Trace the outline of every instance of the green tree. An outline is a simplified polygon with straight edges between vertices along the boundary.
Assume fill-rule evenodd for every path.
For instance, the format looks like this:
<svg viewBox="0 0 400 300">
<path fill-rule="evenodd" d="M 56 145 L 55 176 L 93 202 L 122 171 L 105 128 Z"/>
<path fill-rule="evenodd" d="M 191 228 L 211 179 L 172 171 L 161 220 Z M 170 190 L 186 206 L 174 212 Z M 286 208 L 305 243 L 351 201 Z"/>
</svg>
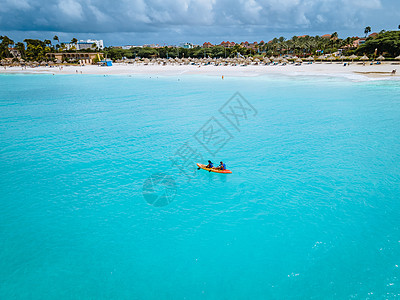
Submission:
<svg viewBox="0 0 400 300">
<path fill-rule="evenodd" d="M 53 38 L 53 40 L 58 42 L 55 47 L 56 47 L 57 51 L 58 50 L 60 46 L 59 44 L 60 40 L 59 42 L 59 38 L 56 34 Z"/>
<path fill-rule="evenodd" d="M 0 44 L 0 58 L 7 58 L 12 56 L 9 50 L 9 46 L 14 44 L 14 41 L 9 38 L 6 36 L 0 36 L 1 43 Z"/>
<path fill-rule="evenodd" d="M 379 34 L 376 38 L 372 39 L 367 39 L 365 43 L 360 46 L 356 51 L 356 53 L 361 54 L 374 54 L 376 48 L 378 51 L 378 53 L 382 53 L 386 52 L 389 56 L 394 57 L 400 54 L 400 31 L 387 31 Z"/>
<path fill-rule="evenodd" d="M 45 60 L 46 56 L 45 57 L 46 49 L 46 45 L 43 41 L 35 39 L 25 39 L 24 41 L 27 45 L 25 53 L 26 53 L 26 58 L 29 60 L 36 61 L 40 61 Z"/>
<path fill-rule="evenodd" d="M 20 42 L 17 42 L 15 45 L 16 50 L 18 50 L 21 56 L 21 58 L 25 58 L 25 47 L 24 43 Z"/>
<path fill-rule="evenodd" d="M 370 31 L 371 33 L 371 28 L 372 27 L 368 26 L 367 27 L 366 26 L 364 30 L 365 38 L 367 36 Z"/>
</svg>

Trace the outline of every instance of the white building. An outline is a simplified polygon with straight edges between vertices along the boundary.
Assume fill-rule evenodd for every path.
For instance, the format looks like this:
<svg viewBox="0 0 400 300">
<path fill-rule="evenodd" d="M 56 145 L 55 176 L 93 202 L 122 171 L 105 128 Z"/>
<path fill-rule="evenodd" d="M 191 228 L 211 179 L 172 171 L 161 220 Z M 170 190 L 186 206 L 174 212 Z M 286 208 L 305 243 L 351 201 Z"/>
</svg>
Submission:
<svg viewBox="0 0 400 300">
<path fill-rule="evenodd" d="M 184 43 L 180 45 L 182 47 L 186 49 L 191 49 L 195 46 L 191 43 L 187 43 L 189 42 L 185 43 Z"/>
<path fill-rule="evenodd" d="M 66 50 L 70 50 L 73 48 L 74 50 L 78 50 L 91 49 L 97 48 L 101 50 L 105 48 L 104 47 L 103 40 L 95 40 L 89 39 L 87 40 L 81 40 L 76 43 L 67 43 L 69 42 L 64 43 L 64 49 Z M 93 47 L 93 44 L 96 44 L 96 47 Z"/>
<path fill-rule="evenodd" d="M 140 45 L 141 46 L 137 45 L 124 45 L 126 46 L 122 46 L 122 49 L 126 50 L 137 47 L 140 48 L 144 47 Z"/>
<path fill-rule="evenodd" d="M 95 40 L 90 39 L 86 40 L 80 40 L 77 44 L 77 50 L 82 50 L 86 49 L 97 48 L 101 50 L 105 48 L 104 47 L 103 40 Z M 93 47 L 94 44 L 96 44 L 96 47 Z"/>
</svg>

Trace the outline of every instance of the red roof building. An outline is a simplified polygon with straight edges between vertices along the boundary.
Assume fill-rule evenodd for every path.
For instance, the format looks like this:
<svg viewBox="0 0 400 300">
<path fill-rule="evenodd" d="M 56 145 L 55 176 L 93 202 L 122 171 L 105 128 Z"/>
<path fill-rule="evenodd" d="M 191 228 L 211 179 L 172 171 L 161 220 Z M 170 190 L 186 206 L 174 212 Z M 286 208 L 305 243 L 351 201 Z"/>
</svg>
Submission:
<svg viewBox="0 0 400 300">
<path fill-rule="evenodd" d="M 226 41 L 228 42 L 222 41 L 220 45 L 226 48 L 229 48 L 235 46 L 235 43 L 233 42 Z"/>
<path fill-rule="evenodd" d="M 203 48 L 210 48 L 214 46 L 214 45 L 209 42 L 205 42 L 204 44 L 203 42 Z"/>
</svg>

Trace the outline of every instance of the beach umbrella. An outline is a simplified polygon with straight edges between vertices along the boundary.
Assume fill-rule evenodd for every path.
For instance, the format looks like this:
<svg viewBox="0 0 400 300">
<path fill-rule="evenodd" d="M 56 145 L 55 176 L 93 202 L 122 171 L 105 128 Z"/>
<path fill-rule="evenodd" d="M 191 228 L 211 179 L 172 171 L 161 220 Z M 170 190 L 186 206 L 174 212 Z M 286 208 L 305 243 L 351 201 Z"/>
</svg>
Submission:
<svg viewBox="0 0 400 300">
<path fill-rule="evenodd" d="M 331 64 L 333 60 L 336 59 L 333 55 L 328 55 L 330 56 L 326 57 L 327 60 L 328 58 L 331 62 Z"/>
<path fill-rule="evenodd" d="M 269 59 L 272 61 L 276 60 L 275 59 L 274 55 L 273 57 L 272 55 Z"/>
<path fill-rule="evenodd" d="M 302 63 L 302 59 L 298 58 L 295 60 L 295 62 L 300 63 Z"/>
<path fill-rule="evenodd" d="M 400 60 L 400 55 L 394 58 L 397 60 Z"/>
<path fill-rule="evenodd" d="M 380 61 L 385 60 L 385 57 L 381 55 L 376 59 L 378 60 L 382 60 Z"/>
<path fill-rule="evenodd" d="M 321 63 L 324 58 L 325 60 L 325 56 L 323 55 L 321 55 L 317 58 L 321 60 Z"/>
<path fill-rule="evenodd" d="M 348 59 L 352 59 L 351 60 L 353 63 L 354 59 L 357 59 L 359 57 L 357 56 L 353 54 L 354 55 L 349 56 Z"/>
<path fill-rule="evenodd" d="M 368 56 L 365 55 L 361 57 L 360 60 L 364 61 L 369 60 Z"/>
<path fill-rule="evenodd" d="M 266 65 L 267 64 L 271 62 L 269 58 L 267 57 L 263 59 L 263 61 Z"/>
<path fill-rule="evenodd" d="M 354 59 L 357 59 L 359 57 L 353 54 L 350 56 L 349 55 L 349 59 L 353 60 L 351 61 L 353 62 Z"/>
<path fill-rule="evenodd" d="M 308 61 L 314 61 L 314 57 L 312 56 L 310 56 L 305 59 Z"/>
<path fill-rule="evenodd" d="M 282 58 L 282 63 L 288 63 L 289 62 L 285 57 L 283 60 Z"/>
</svg>

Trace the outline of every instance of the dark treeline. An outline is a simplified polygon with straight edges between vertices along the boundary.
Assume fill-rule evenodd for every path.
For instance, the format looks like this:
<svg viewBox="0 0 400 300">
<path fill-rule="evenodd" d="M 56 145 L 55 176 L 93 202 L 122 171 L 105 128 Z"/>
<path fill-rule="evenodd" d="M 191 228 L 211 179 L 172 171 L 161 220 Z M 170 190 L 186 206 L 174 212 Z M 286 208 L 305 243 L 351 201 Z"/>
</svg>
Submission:
<svg viewBox="0 0 400 300">
<path fill-rule="evenodd" d="M 165 47 L 157 48 L 145 48 L 137 47 L 125 50 L 120 48 L 110 47 L 104 49 L 104 53 L 111 59 L 134 58 L 138 57 L 145 58 L 157 57 L 161 58 L 190 57 L 194 58 L 211 57 L 217 57 L 221 58 L 228 57 L 235 57 L 239 54 L 245 56 L 266 55 L 268 56 L 273 55 L 278 56 L 287 54 L 302 57 L 331 53 L 335 52 L 339 49 L 343 49 L 343 55 L 349 55 L 353 54 L 360 55 L 385 55 L 389 58 L 393 58 L 400 54 L 400 31 L 383 31 L 374 37 L 368 37 L 363 45 L 357 48 L 353 46 L 353 42 L 359 38 L 353 37 L 349 37 L 345 39 L 340 39 L 335 31 L 330 37 L 310 36 L 299 37 L 295 36 L 288 40 L 283 37 L 275 38 L 270 43 L 261 43 L 252 48 L 247 48 L 237 44 L 233 47 L 227 48 L 218 45 L 210 48 L 195 47 L 191 49 Z"/>
<path fill-rule="evenodd" d="M 336 32 L 327 37 L 315 36 L 305 36 L 299 37 L 295 36 L 288 40 L 283 37 L 275 38 L 271 41 L 267 43 L 262 43 L 248 47 L 244 47 L 239 44 L 229 48 L 218 45 L 208 48 L 196 47 L 189 49 L 178 47 L 162 47 L 158 48 L 140 47 L 136 47 L 129 49 L 123 49 L 115 47 L 107 47 L 101 51 L 105 54 L 105 56 L 114 60 L 126 58 L 130 59 L 138 57 L 141 58 L 150 58 L 154 57 L 163 58 L 190 57 L 195 58 L 210 57 L 214 58 L 235 57 L 239 55 L 244 56 L 265 56 L 295 55 L 302 57 L 324 54 L 333 53 L 339 49 L 343 49 L 343 55 L 349 55 L 353 54 L 360 55 L 368 55 L 373 57 L 379 55 L 383 55 L 388 58 L 393 58 L 400 55 L 400 31 L 382 31 L 377 35 L 366 39 L 365 43 L 358 47 L 354 47 L 353 42 L 358 38 L 354 37 L 349 37 L 341 40 Z M 32 61 L 41 61 L 46 60 L 46 53 L 51 52 L 77 52 L 73 45 L 68 51 L 65 44 L 60 43 L 57 36 L 53 36 L 53 41 L 49 40 L 26 39 L 22 42 L 16 43 L 6 36 L 0 36 L 0 59 L 14 57 L 10 50 L 12 47 L 19 52 L 21 59 Z M 78 52 L 89 52 L 98 51 L 94 44 L 92 49 L 80 50 Z M 365 37 L 371 30 L 368 26 L 365 29 Z M 72 45 L 78 41 L 75 38 L 71 40 Z"/>
</svg>

